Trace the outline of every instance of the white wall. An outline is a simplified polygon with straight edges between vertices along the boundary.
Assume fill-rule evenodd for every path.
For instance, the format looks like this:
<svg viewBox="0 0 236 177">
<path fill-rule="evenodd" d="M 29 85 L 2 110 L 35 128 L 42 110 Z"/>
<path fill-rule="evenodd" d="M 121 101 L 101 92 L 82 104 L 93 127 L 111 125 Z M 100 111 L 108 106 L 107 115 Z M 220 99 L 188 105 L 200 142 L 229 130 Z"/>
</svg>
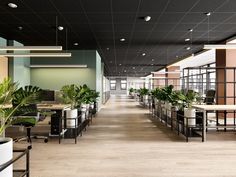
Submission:
<svg viewBox="0 0 236 177">
<path fill-rule="evenodd" d="M 215 51 L 216 50 L 212 49 L 194 56 L 191 56 L 176 63 L 170 66 L 180 66 L 180 70 L 181 70 L 188 67 L 196 67 L 204 65 L 215 62 Z"/>
</svg>

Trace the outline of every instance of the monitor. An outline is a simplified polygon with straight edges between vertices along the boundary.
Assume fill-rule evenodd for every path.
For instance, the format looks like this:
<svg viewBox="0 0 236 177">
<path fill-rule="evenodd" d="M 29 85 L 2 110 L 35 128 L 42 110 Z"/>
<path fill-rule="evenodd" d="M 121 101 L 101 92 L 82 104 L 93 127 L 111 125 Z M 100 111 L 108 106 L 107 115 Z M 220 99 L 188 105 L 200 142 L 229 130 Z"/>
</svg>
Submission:
<svg viewBox="0 0 236 177">
<path fill-rule="evenodd" d="M 40 99 L 44 102 L 51 102 L 55 101 L 55 95 L 54 90 L 42 90 L 41 94 L 41 98 L 43 99 Z"/>
</svg>

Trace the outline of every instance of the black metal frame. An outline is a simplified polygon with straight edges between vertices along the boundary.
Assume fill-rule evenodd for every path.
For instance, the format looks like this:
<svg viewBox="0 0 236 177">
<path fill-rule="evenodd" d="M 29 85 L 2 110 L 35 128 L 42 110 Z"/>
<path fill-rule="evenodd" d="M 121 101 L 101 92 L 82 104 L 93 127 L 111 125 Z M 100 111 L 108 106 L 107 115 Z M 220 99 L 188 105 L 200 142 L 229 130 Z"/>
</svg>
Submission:
<svg viewBox="0 0 236 177">
<path fill-rule="evenodd" d="M 4 164 L 0 166 L 0 172 L 2 171 L 20 159 L 24 156 L 26 157 L 26 164 L 25 169 L 17 169 L 13 170 L 13 173 L 17 175 L 19 174 L 17 173 L 20 173 L 19 177 L 23 177 L 24 176 L 29 177 L 30 175 L 30 152 L 31 146 L 27 146 L 29 147 L 25 149 L 17 149 L 12 151 L 15 153 L 20 153 L 19 155 L 14 158 L 10 160 Z"/>
<path fill-rule="evenodd" d="M 202 138 L 202 132 L 201 134 L 203 127 L 203 122 L 202 124 L 203 117 L 199 116 L 193 117 L 186 117 L 182 114 L 181 114 L 173 107 L 172 106 L 171 110 L 168 110 L 161 105 L 163 104 L 157 104 L 159 105 L 150 106 L 155 110 L 150 111 L 152 115 L 154 118 L 158 118 L 160 122 L 164 124 L 165 126 L 170 127 L 173 132 L 173 130 L 177 131 L 178 135 L 180 135 L 180 133 L 185 136 L 186 140 L 186 142 L 188 142 L 190 137 L 193 138 L 197 137 Z M 188 120 L 190 119 L 195 119 L 201 122 L 193 126 L 188 125 Z M 171 117 L 169 116 L 170 114 L 171 111 Z"/>
<path fill-rule="evenodd" d="M 205 90 L 211 89 L 213 89 L 209 87 L 209 83 L 213 84 L 216 91 L 216 104 L 218 104 L 218 99 L 223 99 L 225 104 L 227 101 L 227 99 L 232 99 L 235 106 L 236 102 L 236 67 L 190 67 L 183 69 L 182 84 L 182 89 L 191 90 L 195 90 L 195 89 L 199 90 L 200 93 L 204 94 Z M 228 111 L 216 111 L 216 124 L 220 126 L 219 119 L 219 113 L 223 113 L 225 132 L 227 129 L 227 125 L 228 125 L 229 128 L 234 128 L 235 131 L 236 129 L 236 112 L 234 111 L 229 112 L 234 114 L 233 115 L 233 125 L 227 123 L 227 115 Z M 218 78 L 219 71 L 222 71 L 224 74 L 224 81 L 219 81 L 215 80 Z M 233 95 L 229 96 L 227 96 L 227 86 L 228 88 L 230 84 L 231 85 L 233 89 Z M 224 87 L 224 91 L 223 96 L 219 96 L 218 91 L 219 93 L 219 89 L 218 86 L 221 85 Z M 190 77 L 201 76 L 202 80 L 198 81 L 190 81 Z M 233 76 L 232 80 L 228 81 L 227 82 L 226 74 L 230 72 Z M 208 80 L 210 79 L 209 77 L 210 73 L 215 73 L 215 79 L 214 81 Z M 190 73 L 193 71 L 198 71 L 197 73 L 193 74 Z M 206 80 L 203 80 L 203 75 L 206 75 Z M 198 85 L 198 87 L 199 88 L 195 88 L 194 85 Z M 199 87 L 200 84 L 201 87 Z"/>
</svg>

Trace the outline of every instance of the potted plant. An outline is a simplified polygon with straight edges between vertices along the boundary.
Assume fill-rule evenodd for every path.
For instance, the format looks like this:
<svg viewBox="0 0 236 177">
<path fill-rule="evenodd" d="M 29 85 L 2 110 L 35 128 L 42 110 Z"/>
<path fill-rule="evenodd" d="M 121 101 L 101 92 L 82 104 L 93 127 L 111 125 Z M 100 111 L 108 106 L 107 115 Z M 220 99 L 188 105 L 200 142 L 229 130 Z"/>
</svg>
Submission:
<svg viewBox="0 0 236 177">
<path fill-rule="evenodd" d="M 140 92 L 141 102 L 143 102 L 145 104 L 149 103 L 148 102 L 149 89 L 148 91 L 148 89 L 144 87 L 145 88 L 140 88 Z"/>
<path fill-rule="evenodd" d="M 61 88 L 62 97 L 64 100 L 64 102 L 71 105 L 71 109 L 66 110 L 66 118 L 71 118 L 66 121 L 67 128 L 68 127 L 75 127 L 75 124 L 79 125 L 78 124 L 78 122 L 76 118 L 78 117 L 78 111 L 76 107 L 77 107 L 78 88 L 75 84 L 70 84 L 72 85 L 66 85 Z"/>
<path fill-rule="evenodd" d="M 172 108 L 171 101 L 171 96 L 173 89 L 173 85 L 168 85 L 170 86 L 167 86 L 161 89 L 160 94 L 160 98 L 163 102 L 163 106 L 162 106 L 164 109 L 164 115 L 169 115 L 167 116 L 171 117 L 171 106 Z"/>
<path fill-rule="evenodd" d="M 129 94 L 132 98 L 134 95 L 134 90 L 131 86 L 131 88 L 129 88 Z"/>
<path fill-rule="evenodd" d="M 91 102 L 90 107 L 92 110 L 94 115 L 95 112 L 96 114 L 96 107 L 97 99 L 99 98 L 99 94 L 101 93 L 94 91 L 96 90 L 91 90 L 90 92 L 91 98 Z"/>
<path fill-rule="evenodd" d="M 198 93 L 192 90 L 188 90 L 185 95 L 184 104 L 184 117 L 188 119 L 186 121 L 185 119 L 185 124 L 188 124 L 190 126 L 195 126 L 196 124 L 196 109 L 192 108 L 192 104 L 197 101 L 197 100 L 199 97 Z"/>
<path fill-rule="evenodd" d="M 185 98 L 185 95 L 180 91 L 175 90 L 171 93 L 170 98 L 169 100 L 172 105 L 172 108 L 173 106 L 176 111 L 177 111 L 182 109 Z"/>
<path fill-rule="evenodd" d="M 80 110 L 81 117 L 81 121 L 84 122 L 86 118 L 86 115 L 88 115 L 90 103 L 91 103 L 91 96 L 90 92 L 91 92 L 90 88 L 85 84 L 83 86 L 79 86 L 77 89 L 77 93 L 78 93 L 76 100 L 77 102 L 77 106 Z"/>
<path fill-rule="evenodd" d="M 10 78 L 6 79 L 5 78 L 1 84 L 0 82 L 0 138 L 0 165 L 1 165 L 12 159 L 13 155 L 13 142 L 11 138 L 6 138 L 5 135 L 5 129 L 18 121 L 14 118 L 14 114 L 23 106 L 31 103 L 39 98 L 40 88 L 31 86 L 26 86 L 25 89 L 21 88 L 17 90 L 17 84 L 12 82 Z M 13 176 L 12 171 L 12 165 L 1 172 L 0 171 L 0 176 L 8 177 L 12 177 Z M 14 106 L 10 106 L 12 102 Z"/>
</svg>

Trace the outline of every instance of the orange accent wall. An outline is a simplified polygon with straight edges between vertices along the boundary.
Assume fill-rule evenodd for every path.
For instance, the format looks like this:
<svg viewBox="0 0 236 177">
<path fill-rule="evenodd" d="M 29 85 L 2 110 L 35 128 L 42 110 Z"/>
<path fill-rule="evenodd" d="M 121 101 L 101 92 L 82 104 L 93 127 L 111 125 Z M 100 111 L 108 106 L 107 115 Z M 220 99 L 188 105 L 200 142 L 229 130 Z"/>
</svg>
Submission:
<svg viewBox="0 0 236 177">
<path fill-rule="evenodd" d="M 180 87 L 180 75 L 181 77 L 180 73 L 167 73 L 167 78 L 168 78 L 167 82 L 168 80 L 168 85 L 173 85 L 174 87 L 174 89 L 178 90 L 182 89 Z M 167 72 L 175 72 L 180 70 L 180 66 L 172 66 L 167 68 Z"/>
</svg>

